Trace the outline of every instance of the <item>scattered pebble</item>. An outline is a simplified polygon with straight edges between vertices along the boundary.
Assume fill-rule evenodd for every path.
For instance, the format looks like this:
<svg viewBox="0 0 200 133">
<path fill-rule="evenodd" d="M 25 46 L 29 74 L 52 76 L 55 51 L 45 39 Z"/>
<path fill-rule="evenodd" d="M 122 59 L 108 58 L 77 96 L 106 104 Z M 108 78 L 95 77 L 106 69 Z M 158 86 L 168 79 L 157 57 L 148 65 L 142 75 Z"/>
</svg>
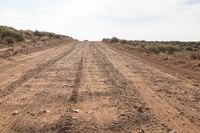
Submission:
<svg viewBox="0 0 200 133">
<path fill-rule="evenodd" d="M 93 112 L 94 111 L 89 111 L 88 114 L 92 114 Z"/>
<path fill-rule="evenodd" d="M 176 133 L 176 131 L 170 128 L 168 128 L 167 133 Z"/>
<path fill-rule="evenodd" d="M 16 111 L 15 111 L 11 114 L 14 115 L 16 115 L 20 112 Z"/>
<path fill-rule="evenodd" d="M 184 113 L 182 112 L 177 112 L 177 115 L 184 115 Z"/>
<path fill-rule="evenodd" d="M 143 112 L 143 108 L 144 107 L 140 106 L 137 108 L 138 112 Z"/>
<path fill-rule="evenodd" d="M 176 133 L 176 131 L 172 130 L 167 133 Z"/>
<path fill-rule="evenodd" d="M 41 109 L 41 112 L 48 113 L 50 113 L 50 110 L 45 109 Z"/>
<path fill-rule="evenodd" d="M 126 116 L 126 113 L 121 113 L 120 116 Z"/>
<path fill-rule="evenodd" d="M 72 117 L 73 119 L 77 119 L 77 117 Z"/>
<path fill-rule="evenodd" d="M 50 113 L 50 110 L 44 109 L 45 114 L 46 113 Z"/>
<path fill-rule="evenodd" d="M 80 112 L 79 109 L 73 109 L 72 111 L 76 113 L 79 113 Z"/>
<path fill-rule="evenodd" d="M 35 114 L 29 111 L 27 113 L 31 115 L 31 116 L 35 116 Z"/>
<path fill-rule="evenodd" d="M 49 94 L 45 91 L 41 93 L 42 95 L 47 96 Z"/>
<path fill-rule="evenodd" d="M 143 131 L 142 129 L 137 132 L 138 133 L 144 133 L 144 129 Z"/>
</svg>

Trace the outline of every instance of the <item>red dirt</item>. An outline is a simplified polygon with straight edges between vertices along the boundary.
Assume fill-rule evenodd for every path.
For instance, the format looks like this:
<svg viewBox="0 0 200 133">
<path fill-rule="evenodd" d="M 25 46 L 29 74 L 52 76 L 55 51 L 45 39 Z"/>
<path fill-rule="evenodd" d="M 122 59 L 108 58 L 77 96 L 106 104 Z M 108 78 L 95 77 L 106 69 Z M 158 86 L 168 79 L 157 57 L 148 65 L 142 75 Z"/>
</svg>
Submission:
<svg viewBox="0 0 200 133">
<path fill-rule="evenodd" d="M 157 64 L 150 63 L 132 54 L 128 51 L 122 50 L 115 45 L 109 45 L 98 42 L 63 42 L 54 47 L 50 47 L 39 51 L 30 53 L 27 55 L 18 55 L 14 57 L 10 57 L 10 60 L 5 59 L 1 59 L 0 70 L 0 132 L 6 133 L 25 132 L 80 132 L 90 133 L 97 132 L 150 132 L 157 133 L 175 131 L 179 133 L 198 133 L 200 130 L 200 96 L 199 98 L 200 83 L 196 80 L 191 78 L 189 79 L 183 74 L 168 72 L 166 68 Z"/>
</svg>

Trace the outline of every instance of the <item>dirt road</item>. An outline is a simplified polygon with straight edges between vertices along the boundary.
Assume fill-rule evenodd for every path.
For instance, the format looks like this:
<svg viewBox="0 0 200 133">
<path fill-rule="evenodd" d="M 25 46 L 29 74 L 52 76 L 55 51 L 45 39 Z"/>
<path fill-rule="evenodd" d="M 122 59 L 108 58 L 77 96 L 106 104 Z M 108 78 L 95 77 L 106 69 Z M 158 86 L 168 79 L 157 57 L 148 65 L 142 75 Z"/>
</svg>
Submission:
<svg viewBox="0 0 200 133">
<path fill-rule="evenodd" d="M 13 133 L 40 132 L 70 132 L 68 133 L 77 132 L 106 132 L 141 133 L 145 132 L 160 133 L 196 133 L 200 132 L 200 84 L 192 79 L 188 79 L 181 76 L 172 75 L 130 54 L 118 50 L 114 47 L 98 42 L 74 42 L 37 52 L 35 52 L 28 55 L 18 56 L 10 60 L 1 60 L 0 69 L 0 132 L 5 133 L 9 132 Z"/>
</svg>

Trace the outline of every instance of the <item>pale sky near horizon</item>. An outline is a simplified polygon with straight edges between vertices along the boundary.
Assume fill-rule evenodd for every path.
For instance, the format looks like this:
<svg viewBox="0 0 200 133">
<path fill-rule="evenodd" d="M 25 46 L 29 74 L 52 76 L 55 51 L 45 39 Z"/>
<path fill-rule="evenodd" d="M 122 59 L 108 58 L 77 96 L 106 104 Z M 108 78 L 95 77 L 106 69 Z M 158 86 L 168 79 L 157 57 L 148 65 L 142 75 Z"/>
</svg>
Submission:
<svg viewBox="0 0 200 133">
<path fill-rule="evenodd" d="M 87 39 L 90 40 L 100 40 L 105 37 L 111 37 L 115 36 L 120 38 L 134 40 L 165 40 L 172 41 L 170 40 L 191 41 L 200 41 L 200 0 L 55 0 L 0 0 L 0 25 L 4 25 L 11 26 L 18 29 L 27 29 L 53 32 L 68 35 L 81 40 Z"/>
</svg>

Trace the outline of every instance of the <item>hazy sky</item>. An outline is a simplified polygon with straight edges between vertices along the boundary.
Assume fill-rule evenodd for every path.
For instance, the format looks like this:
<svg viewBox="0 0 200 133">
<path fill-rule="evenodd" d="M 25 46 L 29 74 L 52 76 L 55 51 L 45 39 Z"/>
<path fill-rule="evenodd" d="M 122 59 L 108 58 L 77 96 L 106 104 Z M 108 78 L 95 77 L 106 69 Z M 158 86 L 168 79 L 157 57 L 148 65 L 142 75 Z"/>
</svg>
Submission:
<svg viewBox="0 0 200 133">
<path fill-rule="evenodd" d="M 104 37 L 110 37 L 115 36 L 122 38 L 136 40 L 182 40 L 186 41 L 193 40 L 200 40 L 200 0 L 0 0 L 0 25 L 5 25 L 12 26 L 18 29 L 26 29 L 48 31 L 54 32 L 71 36 L 78 39 L 100 40 Z"/>
</svg>

